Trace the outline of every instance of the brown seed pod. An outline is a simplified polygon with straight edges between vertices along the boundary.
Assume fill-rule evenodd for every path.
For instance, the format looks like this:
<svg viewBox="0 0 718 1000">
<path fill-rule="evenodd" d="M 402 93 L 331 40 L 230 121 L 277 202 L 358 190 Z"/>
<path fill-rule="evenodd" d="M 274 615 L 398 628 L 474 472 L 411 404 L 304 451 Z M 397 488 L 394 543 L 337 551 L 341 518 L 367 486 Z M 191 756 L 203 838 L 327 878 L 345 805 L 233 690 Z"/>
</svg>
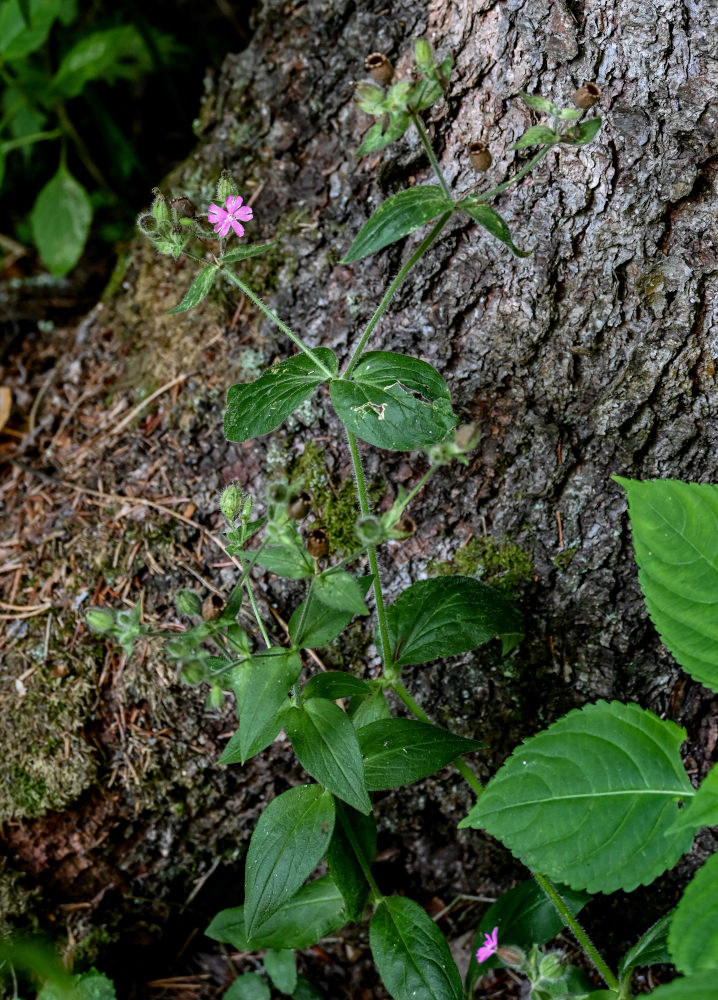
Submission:
<svg viewBox="0 0 718 1000">
<path fill-rule="evenodd" d="M 573 103 L 579 108 L 583 110 L 587 110 L 593 107 L 598 101 L 601 95 L 601 90 L 594 82 L 587 82 L 575 92 L 573 99 Z"/>
<path fill-rule="evenodd" d="M 226 606 L 224 599 L 219 594 L 210 594 L 204 601 L 202 605 L 202 616 L 205 621 L 213 621 L 220 617 Z"/>
<path fill-rule="evenodd" d="M 295 520 L 300 520 L 307 516 L 311 509 L 312 497 L 308 492 L 303 491 L 297 494 L 292 494 L 289 499 L 287 510 L 289 517 Z"/>
<path fill-rule="evenodd" d="M 319 528 L 313 530 L 308 534 L 305 546 L 308 553 L 313 557 L 317 559 L 323 558 L 327 556 L 329 550 L 328 533 L 323 529 Z"/>
<path fill-rule="evenodd" d="M 416 522 L 411 517 L 404 515 L 394 525 L 395 530 L 399 531 L 408 535 L 414 534 L 416 530 Z"/>
<path fill-rule="evenodd" d="M 392 80 L 394 73 L 394 69 L 389 59 L 383 54 L 378 52 L 374 52 L 367 57 L 365 61 L 365 69 L 376 83 L 382 86 L 388 85 Z"/>
<path fill-rule="evenodd" d="M 484 172 L 489 168 L 492 162 L 492 157 L 485 144 L 480 141 L 472 141 L 468 146 L 469 159 L 473 169 L 479 172 Z"/>
</svg>

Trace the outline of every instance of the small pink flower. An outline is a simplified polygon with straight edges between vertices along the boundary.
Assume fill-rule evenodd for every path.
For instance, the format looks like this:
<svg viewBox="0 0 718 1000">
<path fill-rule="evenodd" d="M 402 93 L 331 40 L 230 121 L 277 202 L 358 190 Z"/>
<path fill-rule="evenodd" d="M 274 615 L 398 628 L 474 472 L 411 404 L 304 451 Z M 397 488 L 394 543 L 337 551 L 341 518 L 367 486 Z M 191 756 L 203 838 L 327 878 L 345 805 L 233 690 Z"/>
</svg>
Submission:
<svg viewBox="0 0 718 1000">
<path fill-rule="evenodd" d="M 251 207 L 242 205 L 243 200 L 242 196 L 230 196 L 225 201 L 226 209 L 222 208 L 214 203 L 210 205 L 208 216 L 209 223 L 214 223 L 214 232 L 225 238 L 232 228 L 238 237 L 243 236 L 245 231 L 241 223 L 253 219 L 253 212 Z"/>
<path fill-rule="evenodd" d="M 478 950 L 476 954 L 477 963 L 482 963 L 495 954 L 498 948 L 498 927 L 494 927 L 491 934 L 485 934 L 484 939 L 484 943 Z"/>
</svg>

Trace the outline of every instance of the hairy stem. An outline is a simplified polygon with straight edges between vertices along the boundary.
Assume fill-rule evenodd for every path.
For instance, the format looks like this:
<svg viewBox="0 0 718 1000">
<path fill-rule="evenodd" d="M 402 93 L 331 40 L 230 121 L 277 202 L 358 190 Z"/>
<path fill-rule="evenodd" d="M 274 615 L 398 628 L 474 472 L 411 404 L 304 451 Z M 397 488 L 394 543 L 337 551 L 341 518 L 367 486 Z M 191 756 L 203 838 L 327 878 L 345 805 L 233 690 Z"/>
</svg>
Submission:
<svg viewBox="0 0 718 1000">
<path fill-rule="evenodd" d="M 411 111 L 411 117 L 431 165 L 446 198 L 453 201 L 452 194 L 442 172 L 422 120 L 417 112 Z"/>
</svg>

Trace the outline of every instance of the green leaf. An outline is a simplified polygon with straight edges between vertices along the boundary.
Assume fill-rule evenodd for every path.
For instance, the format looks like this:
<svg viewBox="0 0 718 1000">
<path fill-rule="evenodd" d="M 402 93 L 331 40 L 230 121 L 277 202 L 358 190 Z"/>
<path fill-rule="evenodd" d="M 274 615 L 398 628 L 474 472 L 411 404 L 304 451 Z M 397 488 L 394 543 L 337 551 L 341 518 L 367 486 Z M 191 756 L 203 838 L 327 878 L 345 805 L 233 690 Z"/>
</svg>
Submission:
<svg viewBox="0 0 718 1000">
<path fill-rule="evenodd" d="M 301 658 L 294 652 L 280 647 L 276 647 L 251 657 L 243 669 L 249 673 L 243 688 L 243 702 L 241 708 L 238 747 L 232 738 L 220 758 L 219 763 L 228 764 L 237 762 L 244 763 L 271 743 L 286 721 L 286 713 L 283 709 L 287 702 L 290 689 L 301 673 Z"/>
<path fill-rule="evenodd" d="M 234 248 L 226 253 L 221 259 L 221 263 L 223 264 L 241 261 L 263 253 L 276 246 L 276 241 L 264 244 L 245 245 Z"/>
<path fill-rule="evenodd" d="M 480 196 L 474 195 L 467 195 L 457 206 L 469 214 L 471 218 L 486 229 L 508 247 L 517 257 L 525 258 L 531 254 L 527 251 L 523 251 L 516 247 L 512 240 L 508 226 L 498 212 L 480 200 Z"/>
<path fill-rule="evenodd" d="M 686 734 L 680 727 L 632 704 L 599 702 L 568 714 L 518 748 L 494 776 L 460 827 L 483 828 L 503 842 L 524 864 L 574 888 L 606 893 L 650 883 L 691 847 L 692 835 L 686 832 L 667 835 L 681 800 L 695 794 L 681 763 L 680 746 Z"/>
<path fill-rule="evenodd" d="M 396 665 L 406 665 L 424 663 L 436 658 L 452 656 L 475 648 L 498 636 L 502 639 L 504 654 L 514 647 L 523 636 L 520 615 L 497 591 L 472 577 L 455 576 L 434 578 L 417 582 L 406 589 L 394 603 L 387 608 L 390 641 Z"/>
<path fill-rule="evenodd" d="M 46 266 L 55 277 L 63 276 L 73 268 L 82 254 L 89 231 L 92 218 L 92 206 L 86 190 L 69 172 L 66 167 L 61 166 L 53 178 L 42 188 L 33 207 L 30 218 L 34 241 Z"/>
<path fill-rule="evenodd" d="M 263 960 L 265 969 L 276 989 L 285 994 L 292 994 L 297 984 L 297 974 L 295 954 L 293 950 L 285 949 L 268 949 Z"/>
<path fill-rule="evenodd" d="M 258 934 L 250 940 L 245 933 L 244 910 L 242 906 L 221 911 L 213 920 L 205 933 L 215 940 L 231 944 L 236 949 L 244 952 L 269 947 L 302 949 L 312 946 L 321 938 L 339 929 L 346 921 L 341 893 L 328 874 L 304 885 L 277 911 L 262 925 Z"/>
<path fill-rule="evenodd" d="M 523 91 L 520 91 L 520 95 L 523 101 L 531 108 L 542 113 L 553 115 L 558 111 L 557 106 L 552 102 L 538 95 L 530 95 Z"/>
<path fill-rule="evenodd" d="M 578 108 L 563 108 L 558 113 L 558 118 L 561 120 L 575 120 L 581 117 L 583 110 Z"/>
<path fill-rule="evenodd" d="M 443 89 L 437 78 L 436 80 L 429 77 L 424 77 L 416 83 L 410 92 L 408 98 L 408 103 L 411 108 L 416 111 L 420 111 L 429 107 L 437 101 L 443 94 Z"/>
<path fill-rule="evenodd" d="M 456 417 L 452 410 L 448 386 L 432 366 L 419 359 L 391 352 L 375 351 L 363 354 L 352 374 L 351 380 L 337 379 L 330 384 L 331 399 L 338 415 L 347 428 L 363 440 L 382 448 L 408 451 L 417 448 L 426 448 L 445 439 L 456 425 Z"/>
<path fill-rule="evenodd" d="M 703 827 L 718 825 L 718 765 L 714 765 L 697 790 L 694 797 L 679 813 L 669 832 L 689 829 L 693 834 Z"/>
<path fill-rule="evenodd" d="M 354 612 L 340 611 L 329 609 L 316 598 L 312 588 L 306 600 L 296 608 L 290 619 L 289 626 L 290 637 L 297 648 L 318 648 L 328 643 L 345 629 L 354 616 Z M 373 576 L 367 575 L 357 581 L 364 597 L 368 591 L 373 581 Z"/>
<path fill-rule="evenodd" d="M 628 981 L 634 969 L 639 966 L 670 963 L 672 959 L 668 951 L 668 933 L 673 915 L 675 911 L 672 910 L 651 926 L 621 960 L 618 967 L 619 975 L 622 981 Z"/>
<path fill-rule="evenodd" d="M 342 263 L 353 262 L 386 246 L 410 234 L 439 215 L 453 211 L 454 203 L 445 196 L 439 186 L 430 185 L 410 188 L 402 191 L 388 198 L 373 214 L 364 225 L 352 244 Z"/>
<path fill-rule="evenodd" d="M 303 546 L 300 536 L 296 532 L 296 540 L 282 544 L 271 545 L 264 545 L 258 554 L 253 550 L 244 550 L 241 555 L 254 561 L 276 575 L 290 579 L 304 579 L 314 575 L 314 562 L 312 558 Z"/>
<path fill-rule="evenodd" d="M 267 983 L 260 974 L 251 972 L 242 975 L 233 981 L 223 996 L 222 1000 L 271 1000 L 271 991 Z"/>
<path fill-rule="evenodd" d="M 323 994 L 317 989 L 315 985 L 305 978 L 300 976 L 298 979 L 296 988 L 292 995 L 295 1000 L 324 1000 Z"/>
<path fill-rule="evenodd" d="M 391 719 L 392 715 L 383 691 L 377 690 L 368 697 L 352 697 L 348 707 L 348 714 L 357 730 L 381 719 Z"/>
<path fill-rule="evenodd" d="M 317 386 L 326 380 L 326 376 L 306 354 L 302 353 L 271 366 L 262 376 L 253 382 L 233 385 L 228 392 L 224 425 L 225 435 L 228 440 L 241 442 L 255 436 L 265 434 L 276 428 L 313 393 Z M 326 348 L 315 348 L 312 352 L 335 373 L 339 371 L 336 357 L 332 351 Z"/>
<path fill-rule="evenodd" d="M 716 970 L 712 969 L 693 974 L 687 977 L 679 977 L 672 982 L 661 986 L 651 992 L 651 1000 L 715 1000 L 716 994 Z"/>
<path fill-rule="evenodd" d="M 358 579 L 345 571 L 328 570 L 316 577 L 313 582 L 314 593 L 317 599 L 324 605 L 333 609 L 362 615 L 370 614 L 363 597 L 365 592 Z"/>
<path fill-rule="evenodd" d="M 0 5 L 0 52 L 3 62 L 19 59 L 40 48 L 45 42 L 53 23 L 58 16 L 61 6 L 61 0 L 31 0 L 29 7 L 29 15 L 30 25 L 27 24 L 28 6 L 25 2 L 21 5 L 17 0 L 5 0 Z"/>
<path fill-rule="evenodd" d="M 519 140 L 509 148 L 513 150 L 521 148 L 539 145 L 552 145 L 559 141 L 559 135 L 552 129 L 543 125 L 536 125 L 529 128 Z"/>
<path fill-rule="evenodd" d="M 473 988 L 480 977 L 488 970 L 502 966 L 502 962 L 495 954 L 479 965 L 475 957 L 478 947 L 483 943 L 485 935 L 492 932 L 494 927 L 498 927 L 498 938 L 500 945 L 514 946 L 528 953 L 534 945 L 543 945 L 560 933 L 564 925 L 553 904 L 535 881 L 527 880 L 503 894 L 486 911 L 479 924 L 471 948 L 471 957 L 466 979 L 466 993 L 473 996 Z M 590 898 L 588 894 L 574 891 L 562 886 L 555 886 L 571 911 L 576 916 Z"/>
<path fill-rule="evenodd" d="M 613 477 L 627 492 L 636 561 L 639 568 L 639 580 L 649 614 L 663 641 L 680 665 L 698 682 L 718 692 L 718 486 L 669 480 L 642 482 Z"/>
<path fill-rule="evenodd" d="M 591 141 L 598 133 L 602 124 L 602 119 L 598 117 L 580 123 L 577 127 L 575 138 L 567 140 L 564 136 L 561 141 L 569 141 L 574 145 L 579 146 L 584 145 Z"/>
<path fill-rule="evenodd" d="M 668 935 L 668 945 L 671 959 L 679 971 L 689 974 L 709 969 L 718 970 L 718 854 L 713 854 L 699 870 L 688 885 L 675 910 Z"/>
<path fill-rule="evenodd" d="M 358 738 L 364 760 L 367 788 L 371 791 L 385 790 L 413 782 L 425 777 L 449 763 L 460 755 L 480 749 L 484 744 L 457 735 L 434 725 L 410 719 L 393 718 L 374 722 L 358 730 Z"/>
<path fill-rule="evenodd" d="M 263 924 L 285 904 L 314 869 L 326 851 L 336 818 L 332 795 L 317 785 L 293 787 L 272 800 L 260 817 L 251 838 L 246 860 L 245 879 L 245 930 L 249 939 L 255 937 Z"/>
<path fill-rule="evenodd" d="M 177 306 L 167 312 L 170 314 L 175 314 L 190 310 L 200 303 L 208 294 L 216 277 L 219 272 L 219 266 L 210 264 L 205 266 L 199 271 L 182 300 Z"/>
<path fill-rule="evenodd" d="M 380 150 L 403 136 L 411 122 L 410 114 L 400 111 L 387 114 L 388 122 L 381 120 L 375 123 L 366 134 L 356 155 L 361 156 Z"/>
<path fill-rule="evenodd" d="M 371 803 L 367 794 L 362 757 L 356 731 L 351 721 L 337 704 L 322 698 L 312 698 L 304 701 L 301 708 L 292 708 L 287 717 L 285 727 L 299 761 L 307 772 L 336 796 L 363 813 L 371 812 Z"/>
<path fill-rule="evenodd" d="M 37 996 L 37 1000 L 117 1000 L 114 984 L 109 978 L 93 969 L 91 971 L 73 976 L 71 986 L 54 980 L 45 983 Z"/>
<path fill-rule="evenodd" d="M 327 853 L 327 861 L 333 878 L 341 893 L 345 903 L 347 920 L 351 922 L 360 920 L 367 900 L 370 888 L 354 848 L 345 831 L 345 822 L 349 827 L 367 866 L 371 868 L 376 852 L 376 822 L 372 814 L 367 816 L 339 802 L 337 806 L 338 819 L 343 820 L 335 824 L 334 832 Z"/>
<path fill-rule="evenodd" d="M 393 896 L 384 899 L 377 908 L 370 924 L 370 945 L 373 957 L 384 984 L 394 1000 L 461 1000 L 463 995 L 460 977 L 446 940 L 434 922 L 416 902 L 405 897 Z"/>
<path fill-rule="evenodd" d="M 310 678 L 303 690 L 303 698 L 325 698 L 331 700 L 356 696 L 371 695 L 373 689 L 367 682 L 353 675 L 343 671 L 328 671 L 323 673 L 317 674 Z"/>
</svg>

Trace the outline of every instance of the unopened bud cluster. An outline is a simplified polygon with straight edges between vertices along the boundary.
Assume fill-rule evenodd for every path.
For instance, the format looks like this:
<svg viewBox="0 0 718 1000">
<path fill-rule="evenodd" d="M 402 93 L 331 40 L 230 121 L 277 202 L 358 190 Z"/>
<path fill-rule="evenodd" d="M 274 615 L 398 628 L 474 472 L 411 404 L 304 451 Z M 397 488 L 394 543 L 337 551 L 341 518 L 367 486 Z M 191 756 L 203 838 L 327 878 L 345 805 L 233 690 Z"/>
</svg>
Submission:
<svg viewBox="0 0 718 1000">
<path fill-rule="evenodd" d="M 418 79 L 394 82 L 394 68 L 386 55 L 378 52 L 371 53 L 365 60 L 365 68 L 374 83 L 360 83 L 357 88 L 357 102 L 359 107 L 368 114 L 378 117 L 385 117 L 388 129 L 398 129 L 403 123 L 403 116 L 407 116 L 406 124 L 408 124 L 410 114 L 428 107 L 440 97 L 447 86 L 452 64 L 451 56 L 438 63 L 430 43 L 425 39 L 416 39 L 415 44 L 415 60 Z"/>
<path fill-rule="evenodd" d="M 459 427 L 455 433 L 453 441 L 445 441 L 432 446 L 427 453 L 430 460 L 434 465 L 442 465 L 447 464 L 453 460 L 457 460 L 463 464 L 469 464 L 465 456 L 477 446 L 479 438 L 479 432 L 476 424 L 470 423 Z"/>
<path fill-rule="evenodd" d="M 152 242 L 159 253 L 172 256 L 177 259 L 189 242 L 194 238 L 209 239 L 216 239 L 213 229 L 205 229 L 205 220 L 197 216 L 195 206 L 185 195 L 168 200 L 158 188 L 153 188 L 154 199 L 150 211 L 140 214 L 137 219 L 137 225 L 141 232 Z M 229 198 L 239 195 L 237 185 L 226 170 L 221 173 L 217 186 L 217 195 L 221 205 Z"/>
</svg>

